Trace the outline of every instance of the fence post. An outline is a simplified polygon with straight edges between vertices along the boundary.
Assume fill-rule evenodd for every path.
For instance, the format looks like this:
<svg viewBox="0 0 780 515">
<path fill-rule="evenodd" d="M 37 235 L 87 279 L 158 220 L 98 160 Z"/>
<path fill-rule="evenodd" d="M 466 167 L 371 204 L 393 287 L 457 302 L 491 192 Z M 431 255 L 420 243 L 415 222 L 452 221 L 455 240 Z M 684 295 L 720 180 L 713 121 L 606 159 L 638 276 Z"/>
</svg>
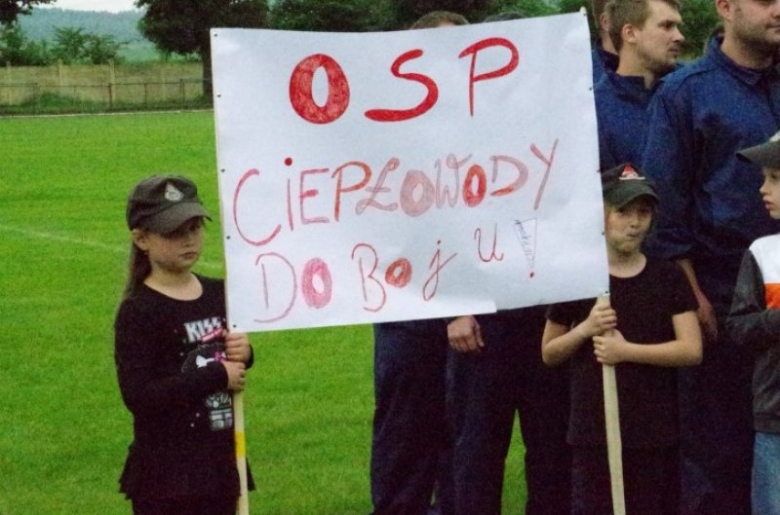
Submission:
<svg viewBox="0 0 780 515">
<path fill-rule="evenodd" d="M 113 59 L 109 59 L 108 65 L 109 67 L 109 83 L 108 87 L 109 97 L 109 110 L 113 110 L 116 80 L 115 75 L 115 63 Z"/>
<path fill-rule="evenodd" d="M 35 82 L 33 85 L 33 94 L 35 107 L 34 111 L 37 115 L 40 111 L 41 104 L 40 87 L 39 83 Z"/>
<path fill-rule="evenodd" d="M 12 95 L 13 93 L 11 85 L 12 84 L 11 63 L 10 61 L 6 61 L 6 82 L 8 83 L 8 87 L 6 89 L 6 103 L 10 106 L 12 102 Z"/>
<path fill-rule="evenodd" d="M 185 84 L 184 79 L 179 78 L 179 82 L 180 94 L 181 103 L 181 107 L 187 106 L 186 105 L 186 95 Z"/>
</svg>

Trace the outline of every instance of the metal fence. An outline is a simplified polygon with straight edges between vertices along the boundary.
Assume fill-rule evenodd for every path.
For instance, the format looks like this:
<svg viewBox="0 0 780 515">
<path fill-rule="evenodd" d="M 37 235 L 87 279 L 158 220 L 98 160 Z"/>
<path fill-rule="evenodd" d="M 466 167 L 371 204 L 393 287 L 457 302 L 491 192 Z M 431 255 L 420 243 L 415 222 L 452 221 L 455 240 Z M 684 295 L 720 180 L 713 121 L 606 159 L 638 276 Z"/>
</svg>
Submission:
<svg viewBox="0 0 780 515">
<path fill-rule="evenodd" d="M 204 94 L 204 83 L 201 79 L 189 78 L 170 81 L 110 82 L 99 84 L 79 84 L 55 85 L 36 82 L 10 83 L 0 82 L 0 115 L 66 113 L 190 108 L 211 106 L 212 99 Z"/>
</svg>

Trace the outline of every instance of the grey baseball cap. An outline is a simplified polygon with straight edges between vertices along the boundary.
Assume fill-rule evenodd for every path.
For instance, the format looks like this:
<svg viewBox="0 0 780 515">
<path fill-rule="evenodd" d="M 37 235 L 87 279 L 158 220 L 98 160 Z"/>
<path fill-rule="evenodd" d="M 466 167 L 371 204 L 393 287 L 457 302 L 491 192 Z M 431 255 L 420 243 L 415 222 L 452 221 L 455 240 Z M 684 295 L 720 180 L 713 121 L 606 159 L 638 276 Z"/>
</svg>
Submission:
<svg viewBox="0 0 780 515">
<path fill-rule="evenodd" d="M 740 159 L 757 164 L 763 167 L 780 169 L 780 132 L 778 132 L 767 141 L 761 144 L 738 151 L 737 155 Z"/>
<path fill-rule="evenodd" d="M 141 228 L 146 229 L 158 234 L 167 234 L 172 232 L 192 218 L 201 217 L 211 219 L 198 196 L 196 185 L 186 177 L 169 175 L 156 175 L 143 180 L 135 186 L 129 195 L 126 216 L 129 229 Z"/>
</svg>

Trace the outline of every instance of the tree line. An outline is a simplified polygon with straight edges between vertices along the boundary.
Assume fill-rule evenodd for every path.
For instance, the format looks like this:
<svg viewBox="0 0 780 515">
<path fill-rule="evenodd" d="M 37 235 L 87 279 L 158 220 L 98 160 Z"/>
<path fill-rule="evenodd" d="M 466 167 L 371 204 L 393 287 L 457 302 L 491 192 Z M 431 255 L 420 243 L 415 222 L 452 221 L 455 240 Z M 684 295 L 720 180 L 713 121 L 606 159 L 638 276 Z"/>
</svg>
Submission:
<svg viewBox="0 0 780 515">
<path fill-rule="evenodd" d="M 119 61 L 119 52 L 126 43 L 118 41 L 114 36 L 88 33 L 83 29 L 71 27 L 55 28 L 53 41 L 43 40 L 38 41 L 29 39 L 23 32 L 20 26 L 16 23 L 4 25 L 0 31 L 0 63 L 21 66 L 44 66 L 59 62 L 66 64 L 105 64 L 112 60 Z"/>
<path fill-rule="evenodd" d="M 510 11 L 520 12 L 529 17 L 574 12 L 583 7 L 590 8 L 590 0 L 276 0 L 270 3 L 266 0 L 136 0 L 135 5 L 142 10 L 138 28 L 141 34 L 153 43 L 163 53 L 198 57 L 204 62 L 204 78 L 210 77 L 209 29 L 213 27 L 268 28 L 287 30 L 338 32 L 353 32 L 399 30 L 405 28 L 422 15 L 433 10 L 447 10 L 462 14 L 474 24 L 490 15 Z M 83 27 L 57 27 L 52 40 L 33 40 L 20 28 L 18 20 L 39 5 L 50 4 L 55 0 L 0 0 L 0 61 L 20 65 L 44 65 L 59 60 L 68 63 L 104 63 L 111 59 L 118 60 L 119 51 L 126 42 L 112 35 L 87 32 Z M 698 55 L 718 21 L 712 0 L 684 0 L 682 10 L 686 40 L 684 53 L 692 57 Z M 597 34 L 591 18 L 591 33 Z"/>
</svg>

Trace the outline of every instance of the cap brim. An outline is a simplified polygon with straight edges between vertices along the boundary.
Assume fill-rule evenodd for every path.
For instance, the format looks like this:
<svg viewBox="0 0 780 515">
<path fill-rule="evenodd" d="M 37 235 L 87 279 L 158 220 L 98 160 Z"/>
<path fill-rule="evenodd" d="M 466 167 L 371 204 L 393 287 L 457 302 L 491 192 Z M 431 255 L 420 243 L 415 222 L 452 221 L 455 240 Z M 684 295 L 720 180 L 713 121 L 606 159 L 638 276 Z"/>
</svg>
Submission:
<svg viewBox="0 0 780 515">
<path fill-rule="evenodd" d="M 746 161 L 751 162 L 763 167 L 774 168 L 780 169 L 780 142 L 769 142 L 763 144 L 748 148 L 744 150 L 737 152 L 738 157 Z"/>
<path fill-rule="evenodd" d="M 659 198 L 650 186 L 639 181 L 630 181 L 630 184 L 627 182 L 621 184 L 605 194 L 605 198 L 609 204 L 619 207 L 623 207 L 634 200 L 643 196 L 650 197 L 654 202 L 658 202 Z"/>
<path fill-rule="evenodd" d="M 190 219 L 204 217 L 211 220 L 210 216 L 203 206 L 199 203 L 193 202 L 185 202 L 176 204 L 165 210 L 151 217 L 143 223 L 146 228 L 158 234 L 167 234 L 174 231 Z"/>
</svg>

